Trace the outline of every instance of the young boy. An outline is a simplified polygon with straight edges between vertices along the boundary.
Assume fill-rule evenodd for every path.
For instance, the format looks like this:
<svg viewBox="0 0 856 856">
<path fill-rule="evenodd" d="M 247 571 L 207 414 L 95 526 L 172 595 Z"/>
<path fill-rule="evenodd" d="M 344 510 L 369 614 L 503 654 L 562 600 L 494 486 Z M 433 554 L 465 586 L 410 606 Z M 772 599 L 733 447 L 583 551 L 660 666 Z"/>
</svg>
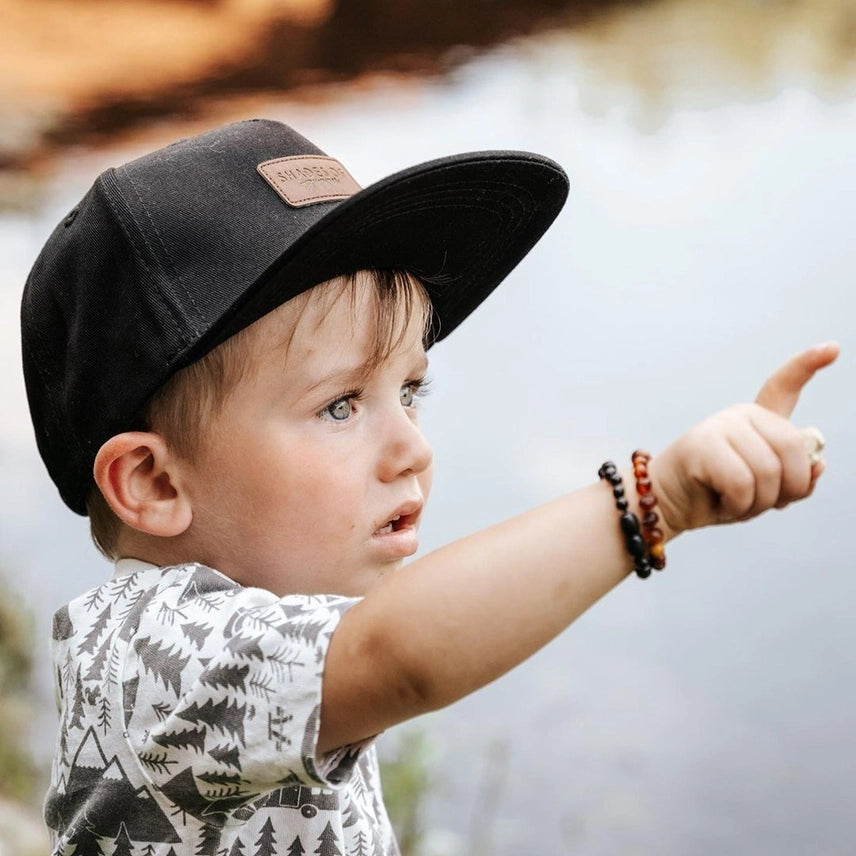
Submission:
<svg viewBox="0 0 856 856">
<path fill-rule="evenodd" d="M 343 167 L 286 126 L 257 120 L 218 128 L 104 173 L 49 239 L 28 280 L 22 310 L 25 374 L 40 452 L 67 506 L 90 517 L 96 545 L 115 562 L 114 578 L 58 611 L 54 624 L 56 682 L 62 721 L 45 814 L 57 854 L 348 854 L 397 853 L 381 796 L 373 737 L 398 722 L 453 702 L 505 673 L 541 647 L 634 569 L 643 577 L 662 563 L 664 543 L 686 529 L 747 518 L 810 495 L 824 463 L 787 419 L 810 376 L 838 356 L 834 343 L 799 353 L 772 376 L 753 404 L 735 406 L 704 421 L 650 461 L 637 455 L 632 469 L 600 468 L 603 481 L 402 566 L 418 547 L 417 532 L 431 483 L 431 449 L 417 427 L 417 402 L 425 384 L 426 348 L 449 333 L 487 296 L 538 240 L 563 205 L 568 184 L 559 166 L 537 155 L 509 152 L 463 154 L 414 167 L 361 190 Z"/>
</svg>

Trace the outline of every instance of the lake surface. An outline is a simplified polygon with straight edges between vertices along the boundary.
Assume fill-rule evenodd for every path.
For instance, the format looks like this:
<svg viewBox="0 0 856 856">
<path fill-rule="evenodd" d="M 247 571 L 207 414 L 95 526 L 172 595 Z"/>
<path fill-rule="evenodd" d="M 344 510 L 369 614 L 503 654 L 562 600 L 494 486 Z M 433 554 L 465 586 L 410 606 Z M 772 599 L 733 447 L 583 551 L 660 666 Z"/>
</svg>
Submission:
<svg viewBox="0 0 856 856">
<path fill-rule="evenodd" d="M 325 103 L 231 102 L 212 109 L 211 124 L 250 114 L 286 120 L 346 165 L 363 185 L 411 163 L 457 151 L 506 148 L 540 151 L 563 163 L 572 178 L 569 202 L 550 232 L 501 288 L 455 335 L 432 351 L 433 388 L 422 421 L 435 446 L 437 476 L 422 539 L 424 551 L 593 480 L 600 462 L 643 445 L 655 452 L 708 412 L 754 396 L 767 374 L 795 349 L 835 337 L 844 345 L 841 359 L 808 388 L 794 418 L 823 427 L 829 468 L 811 501 L 744 525 L 689 534 L 670 545 L 668 571 L 645 583 L 631 578 L 530 662 L 471 698 L 417 723 L 428 739 L 434 785 L 426 811 L 431 830 L 426 851 L 438 854 L 851 854 L 855 852 L 856 760 L 852 736 L 856 703 L 854 524 L 856 337 L 852 234 L 856 220 L 856 103 L 838 83 L 832 92 L 790 65 L 744 84 L 711 71 L 698 86 L 665 73 L 658 87 L 640 88 L 598 61 L 599 42 L 559 33 L 503 47 L 438 82 L 376 81 Z M 20 375 L 17 316 L 21 284 L 45 237 L 101 170 L 184 132 L 162 123 L 122 148 L 69 152 L 42 186 L 28 213 L 6 213 L 0 220 L 0 467 L 0 564 L 38 617 L 40 662 L 45 663 L 49 614 L 63 601 L 104 579 L 110 569 L 89 547 L 85 523 L 62 507 L 35 454 Z M 48 667 L 42 665 L 41 693 L 50 707 Z M 52 719 L 46 713 L 39 731 L 51 735 Z"/>
</svg>

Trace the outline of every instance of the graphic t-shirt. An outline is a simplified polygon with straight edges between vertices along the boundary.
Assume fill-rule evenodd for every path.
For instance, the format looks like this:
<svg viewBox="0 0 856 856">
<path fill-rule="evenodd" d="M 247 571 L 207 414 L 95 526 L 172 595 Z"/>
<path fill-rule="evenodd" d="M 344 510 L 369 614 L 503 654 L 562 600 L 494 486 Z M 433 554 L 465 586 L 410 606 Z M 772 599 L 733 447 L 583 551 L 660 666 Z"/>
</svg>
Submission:
<svg viewBox="0 0 856 856">
<path fill-rule="evenodd" d="M 376 753 L 371 740 L 316 757 L 323 666 L 330 638 L 341 616 L 356 600 L 337 596 L 276 596 L 262 589 L 245 588 L 210 568 L 195 564 L 161 568 L 128 559 L 119 561 L 115 578 L 73 601 L 54 615 L 53 651 L 60 728 L 44 815 L 54 838 L 54 855 L 96 856 L 376 856 L 399 853 L 382 802 Z"/>
</svg>

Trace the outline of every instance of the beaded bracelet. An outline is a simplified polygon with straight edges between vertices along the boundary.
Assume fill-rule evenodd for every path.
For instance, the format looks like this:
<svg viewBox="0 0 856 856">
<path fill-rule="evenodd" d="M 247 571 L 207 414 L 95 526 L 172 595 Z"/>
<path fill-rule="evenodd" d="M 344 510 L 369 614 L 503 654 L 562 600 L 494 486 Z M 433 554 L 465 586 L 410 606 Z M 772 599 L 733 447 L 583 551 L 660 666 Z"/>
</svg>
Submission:
<svg viewBox="0 0 856 856">
<path fill-rule="evenodd" d="M 598 472 L 599 477 L 611 485 L 617 508 L 620 513 L 619 523 L 625 540 L 625 545 L 633 561 L 636 574 L 641 578 L 647 578 L 651 573 L 651 562 L 649 561 L 647 544 L 640 533 L 640 525 L 638 517 L 632 512 L 628 510 L 628 502 L 625 496 L 622 477 L 618 472 L 615 463 L 607 460 L 601 467 Z"/>
<path fill-rule="evenodd" d="M 657 500 L 652 490 L 652 485 L 648 475 L 647 465 L 651 457 L 649 453 L 642 450 L 635 450 L 631 456 L 640 506 L 643 511 L 642 521 L 643 536 L 648 548 L 648 553 L 651 566 L 657 570 L 662 570 L 666 565 L 664 538 L 664 533 L 657 525 L 659 517 L 654 508 L 657 504 Z"/>
</svg>

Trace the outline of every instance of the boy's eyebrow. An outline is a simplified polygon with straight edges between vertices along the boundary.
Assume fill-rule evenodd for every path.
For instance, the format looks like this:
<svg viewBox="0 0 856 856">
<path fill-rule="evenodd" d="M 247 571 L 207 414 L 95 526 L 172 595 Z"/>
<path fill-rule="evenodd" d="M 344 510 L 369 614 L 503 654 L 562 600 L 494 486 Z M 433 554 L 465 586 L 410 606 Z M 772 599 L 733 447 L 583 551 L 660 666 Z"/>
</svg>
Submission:
<svg viewBox="0 0 856 856">
<path fill-rule="evenodd" d="M 316 382 L 311 384 L 305 388 L 305 393 L 309 394 L 321 387 L 329 385 L 344 388 L 352 388 L 366 382 L 377 367 L 367 361 L 358 365 L 341 369 L 326 375 Z M 426 372 L 429 364 L 427 355 L 423 353 L 416 371 L 417 375 Z"/>
</svg>

